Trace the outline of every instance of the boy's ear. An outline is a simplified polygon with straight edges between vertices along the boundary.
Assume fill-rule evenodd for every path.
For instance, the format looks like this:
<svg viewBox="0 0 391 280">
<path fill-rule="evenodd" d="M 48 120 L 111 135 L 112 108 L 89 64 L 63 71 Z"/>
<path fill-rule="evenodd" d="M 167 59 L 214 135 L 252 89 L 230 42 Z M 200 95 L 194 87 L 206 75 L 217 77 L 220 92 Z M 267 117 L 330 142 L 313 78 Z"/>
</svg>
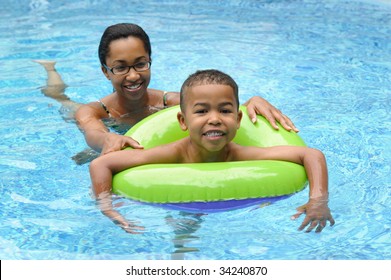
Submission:
<svg viewBox="0 0 391 280">
<path fill-rule="evenodd" d="M 240 109 L 238 112 L 237 125 L 237 129 L 241 128 L 240 127 L 241 122 L 243 115 L 243 113 Z"/>
<path fill-rule="evenodd" d="M 183 112 L 182 113 L 181 111 L 177 113 L 177 118 L 180 126 L 183 131 L 186 131 L 188 128 L 186 122 L 185 123 L 185 118 Z"/>
<path fill-rule="evenodd" d="M 108 80 L 110 80 L 109 73 L 108 75 L 108 70 L 103 66 L 101 64 L 101 69 L 104 75 L 105 75 Z"/>
</svg>

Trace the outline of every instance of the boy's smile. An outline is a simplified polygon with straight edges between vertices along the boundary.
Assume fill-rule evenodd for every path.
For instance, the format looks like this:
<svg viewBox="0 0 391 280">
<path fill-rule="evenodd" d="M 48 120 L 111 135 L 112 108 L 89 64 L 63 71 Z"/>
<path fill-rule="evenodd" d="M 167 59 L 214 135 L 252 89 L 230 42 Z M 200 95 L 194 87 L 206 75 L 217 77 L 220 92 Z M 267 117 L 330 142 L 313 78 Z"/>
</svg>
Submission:
<svg viewBox="0 0 391 280">
<path fill-rule="evenodd" d="M 242 112 L 238 110 L 232 87 L 227 85 L 211 84 L 190 86 L 186 91 L 185 98 L 185 112 L 178 113 L 178 119 L 183 130 L 189 130 L 191 140 L 195 148 L 205 155 L 212 153 L 214 154 L 224 152 L 224 148 L 235 137 L 238 127 L 239 129 Z"/>
</svg>

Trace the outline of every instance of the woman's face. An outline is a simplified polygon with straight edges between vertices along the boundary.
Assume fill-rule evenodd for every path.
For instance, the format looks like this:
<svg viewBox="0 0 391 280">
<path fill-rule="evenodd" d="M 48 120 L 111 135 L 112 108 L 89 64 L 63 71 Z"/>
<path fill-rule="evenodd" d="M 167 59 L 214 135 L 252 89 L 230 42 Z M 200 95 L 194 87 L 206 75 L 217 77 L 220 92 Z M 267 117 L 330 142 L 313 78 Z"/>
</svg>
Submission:
<svg viewBox="0 0 391 280">
<path fill-rule="evenodd" d="M 129 72 L 125 74 L 114 74 L 109 70 L 114 68 L 123 70 L 127 66 L 131 66 L 135 65 L 138 66 L 150 61 L 150 57 L 145 49 L 142 41 L 135 37 L 128 37 L 112 41 L 109 46 L 109 51 L 106 57 L 106 67 L 102 66 L 102 70 L 105 75 L 111 82 L 117 94 L 124 97 L 129 100 L 140 100 L 147 94 L 147 90 L 150 80 L 151 73 L 150 69 L 142 71 L 137 71 L 133 68 L 130 68 Z"/>
</svg>

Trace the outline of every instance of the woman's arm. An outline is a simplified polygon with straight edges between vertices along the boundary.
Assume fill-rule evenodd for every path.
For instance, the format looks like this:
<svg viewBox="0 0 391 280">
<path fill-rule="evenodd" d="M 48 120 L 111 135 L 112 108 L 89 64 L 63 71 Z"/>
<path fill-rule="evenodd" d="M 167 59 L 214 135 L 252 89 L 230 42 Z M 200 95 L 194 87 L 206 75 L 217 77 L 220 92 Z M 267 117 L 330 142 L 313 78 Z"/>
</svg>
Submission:
<svg viewBox="0 0 391 280">
<path fill-rule="evenodd" d="M 292 131 L 298 132 L 298 130 L 290 119 L 266 100 L 258 96 L 256 96 L 251 98 L 243 104 L 247 107 L 248 114 L 253 123 L 257 121 L 256 115 L 261 115 L 267 119 L 274 129 L 278 130 L 279 128 L 276 123 L 278 121 L 283 127 L 285 129 L 289 131 L 294 130 Z"/>
<path fill-rule="evenodd" d="M 80 129 L 83 133 L 86 141 L 89 146 L 93 149 L 104 154 L 111 152 L 120 150 L 126 147 L 131 147 L 137 149 L 143 148 L 139 143 L 130 137 L 109 132 L 109 131 L 102 121 L 104 117 L 101 113 L 101 109 L 98 104 L 96 106 L 93 102 L 80 107 L 77 111 L 75 115 L 76 120 L 78 125 Z"/>
</svg>

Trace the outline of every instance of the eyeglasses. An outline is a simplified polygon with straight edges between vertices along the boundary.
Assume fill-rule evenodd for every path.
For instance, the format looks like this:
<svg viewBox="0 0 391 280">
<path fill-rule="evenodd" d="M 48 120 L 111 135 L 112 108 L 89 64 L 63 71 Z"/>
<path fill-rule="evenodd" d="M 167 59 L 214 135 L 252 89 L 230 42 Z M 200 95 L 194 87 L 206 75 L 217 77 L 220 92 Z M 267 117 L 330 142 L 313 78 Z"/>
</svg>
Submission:
<svg viewBox="0 0 391 280">
<path fill-rule="evenodd" d="M 141 72 L 145 71 L 149 69 L 151 65 L 151 61 L 142 61 L 144 62 L 139 62 L 133 65 L 129 66 L 118 66 L 111 68 L 110 69 L 107 65 L 103 65 L 104 67 L 115 75 L 123 75 L 127 74 L 130 70 L 132 68 L 137 72 Z"/>
</svg>

